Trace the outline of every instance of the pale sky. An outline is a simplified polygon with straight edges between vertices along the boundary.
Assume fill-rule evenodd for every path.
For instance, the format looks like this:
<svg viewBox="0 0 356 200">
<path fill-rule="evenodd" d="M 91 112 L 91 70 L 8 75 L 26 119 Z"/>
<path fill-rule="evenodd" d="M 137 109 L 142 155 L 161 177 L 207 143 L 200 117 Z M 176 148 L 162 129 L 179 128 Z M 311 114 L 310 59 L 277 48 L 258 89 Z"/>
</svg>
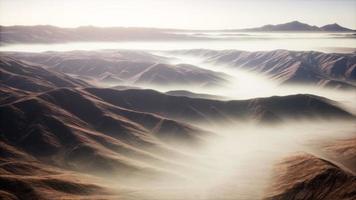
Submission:
<svg viewBox="0 0 356 200">
<path fill-rule="evenodd" d="M 73 27 L 90 25 L 97 26 L 122 26 L 195 29 L 221 29 L 244 28 L 254 27 L 269 24 L 274 24 L 283 23 L 295 20 L 318 26 L 336 22 L 343 26 L 350 28 L 356 29 L 356 0 L 0 0 L 0 25 L 52 25 L 64 27 Z"/>
</svg>

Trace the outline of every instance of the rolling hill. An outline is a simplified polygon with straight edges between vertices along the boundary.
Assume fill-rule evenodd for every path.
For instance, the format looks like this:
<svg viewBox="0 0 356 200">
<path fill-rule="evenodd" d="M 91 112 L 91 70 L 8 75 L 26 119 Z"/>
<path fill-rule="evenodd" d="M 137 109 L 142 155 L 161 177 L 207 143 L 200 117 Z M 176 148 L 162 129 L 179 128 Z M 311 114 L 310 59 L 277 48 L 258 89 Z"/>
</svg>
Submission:
<svg viewBox="0 0 356 200">
<path fill-rule="evenodd" d="M 167 63 L 167 58 L 154 55 L 146 52 L 138 51 L 108 51 L 86 51 L 64 52 L 27 53 L 4 53 L 5 55 L 33 63 L 43 65 L 48 69 L 72 75 L 87 81 L 95 81 L 100 83 L 142 85 L 179 85 L 204 87 L 219 86 L 226 82 L 229 77 L 227 74 L 215 72 L 210 70 L 203 69 L 193 65 L 183 64 L 172 65 Z"/>
<path fill-rule="evenodd" d="M 261 27 L 242 29 L 212 30 L 165 29 L 151 28 L 127 27 L 104 27 L 84 26 L 73 28 L 65 28 L 47 25 L 27 26 L 0 26 L 0 31 L 1 43 L 5 44 L 24 43 L 53 43 L 76 42 L 111 42 L 134 41 L 163 41 L 172 40 L 179 41 L 202 40 L 208 40 L 213 38 L 201 37 L 198 35 L 187 35 L 186 33 L 191 31 L 206 32 L 276 32 L 280 31 L 295 32 L 354 32 L 355 30 L 343 27 L 335 23 L 326 25 L 321 27 L 313 26 L 297 21 L 293 21 L 284 24 L 266 25 Z"/>
<path fill-rule="evenodd" d="M 206 137 L 216 137 L 216 134 L 193 125 L 197 121 L 210 122 L 235 119 L 279 123 L 286 119 L 318 118 L 327 120 L 336 119 L 344 119 L 355 120 L 354 116 L 341 108 L 334 102 L 324 98 L 311 95 L 297 95 L 254 99 L 239 101 L 222 101 L 169 95 L 152 90 L 129 89 L 123 90 L 96 88 L 85 82 L 56 71 L 47 66 L 30 64 L 11 57 L 2 56 L 0 64 L 1 74 L 0 125 L 0 197 L 10 199 L 94 199 L 143 198 L 134 195 L 135 180 L 140 180 L 140 187 L 152 184 L 163 176 L 169 180 L 190 180 L 190 173 L 198 176 L 204 170 L 211 170 L 207 167 L 196 169 L 192 163 L 192 155 L 181 149 L 195 149 L 206 142 Z M 341 186 L 354 180 L 346 172 L 340 172 Z M 314 173 L 325 173 L 321 169 Z M 275 193 L 279 197 L 282 193 Z"/>
<path fill-rule="evenodd" d="M 356 79 L 356 54 L 354 53 L 347 54 L 331 53 L 325 53 L 309 51 L 305 52 L 301 51 L 294 51 L 282 50 L 266 51 L 252 52 L 233 50 L 225 50 L 219 51 L 199 49 L 198 50 L 176 51 L 172 54 L 178 54 L 194 56 L 201 58 L 207 63 L 218 65 L 226 65 L 237 69 L 241 69 L 265 75 L 277 81 L 282 84 L 302 84 L 315 85 L 323 87 L 341 88 L 348 89 L 355 89 Z"/>
<path fill-rule="evenodd" d="M 266 200 L 301 199 L 329 200 L 336 199 L 352 200 L 355 196 L 356 178 L 354 174 L 350 173 L 328 161 L 308 154 L 301 154 L 293 156 L 287 158 L 277 165 L 275 170 L 277 175 L 274 177 L 276 180 L 275 185 L 272 186 L 272 190 Z"/>
</svg>

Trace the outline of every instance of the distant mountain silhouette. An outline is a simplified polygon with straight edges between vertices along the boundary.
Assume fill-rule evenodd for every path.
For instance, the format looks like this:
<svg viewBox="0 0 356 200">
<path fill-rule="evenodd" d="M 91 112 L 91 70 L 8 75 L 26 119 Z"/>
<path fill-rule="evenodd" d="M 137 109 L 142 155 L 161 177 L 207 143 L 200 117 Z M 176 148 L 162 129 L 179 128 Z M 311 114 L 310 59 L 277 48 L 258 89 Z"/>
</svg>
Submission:
<svg viewBox="0 0 356 200">
<path fill-rule="evenodd" d="M 311 26 L 307 24 L 299 22 L 300 21 L 294 21 L 287 23 L 283 24 L 271 25 L 267 25 L 260 27 L 256 28 L 244 29 L 242 30 L 255 31 L 320 31 L 320 29 L 316 26 Z"/>
<path fill-rule="evenodd" d="M 172 29 L 146 28 L 114 27 L 102 27 L 86 26 L 74 28 L 64 28 L 46 25 L 40 25 L 36 26 L 0 26 L 0 33 L 1 43 L 61 43 L 65 42 L 108 41 L 156 41 L 179 40 L 209 40 L 208 36 L 203 38 L 204 34 L 189 35 L 184 33 L 191 31 L 198 31 L 196 30 Z M 293 31 L 322 32 L 320 31 L 329 32 L 353 32 L 354 30 L 343 27 L 337 24 L 332 24 L 321 27 L 313 26 L 297 21 L 293 21 L 285 24 L 267 25 L 260 27 L 244 29 L 212 30 L 209 31 L 231 31 L 235 32 L 244 31 Z"/>
<path fill-rule="evenodd" d="M 344 27 L 343 27 L 336 23 L 332 24 L 330 24 L 320 27 L 320 29 L 324 31 L 335 32 L 346 32 L 355 31 Z"/>
<path fill-rule="evenodd" d="M 343 27 L 335 23 L 336 24 L 331 24 L 320 27 L 314 26 L 312 26 L 308 24 L 299 22 L 300 21 L 293 21 L 288 23 L 273 25 L 266 25 L 261 27 L 244 29 L 240 29 L 238 30 L 247 31 L 264 31 L 268 32 L 273 31 L 271 32 L 278 31 L 290 31 L 295 32 L 304 31 L 309 32 L 309 31 L 313 32 L 314 31 L 339 32 L 350 32 L 354 31 L 354 30 Z"/>
<path fill-rule="evenodd" d="M 177 30 L 169 29 L 141 28 L 119 27 L 106 27 L 108 28 L 90 26 L 86 26 L 74 28 L 64 28 L 46 25 L 41 25 L 37 26 L 0 26 L 0 33 L 1 43 L 51 43 L 95 41 L 127 41 L 150 40 L 152 41 L 181 40 L 199 39 L 199 37 L 188 36 L 183 34 L 173 34 Z"/>
</svg>

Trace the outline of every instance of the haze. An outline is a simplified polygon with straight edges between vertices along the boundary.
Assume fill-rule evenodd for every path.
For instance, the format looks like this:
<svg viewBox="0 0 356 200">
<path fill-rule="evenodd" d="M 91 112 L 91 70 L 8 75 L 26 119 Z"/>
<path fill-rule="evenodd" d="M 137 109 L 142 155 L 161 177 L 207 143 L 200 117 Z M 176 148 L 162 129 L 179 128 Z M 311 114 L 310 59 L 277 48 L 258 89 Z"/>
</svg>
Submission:
<svg viewBox="0 0 356 200">
<path fill-rule="evenodd" d="M 23 199 L 50 200 L 54 199 L 129 200 L 310 200 L 356 200 L 356 29 L 356 0 L 350 0 L 150 0 L 76 0 L 0 0 L 0 199 Z"/>
<path fill-rule="evenodd" d="M 97 26 L 123 26 L 169 28 L 192 29 L 223 29 L 257 27 L 267 24 L 274 24 L 283 23 L 287 21 L 299 20 L 314 25 L 321 26 L 330 23 L 337 22 L 344 26 L 351 28 L 356 29 L 356 1 L 352 0 L 273 0 L 269 1 L 255 0 L 196 0 L 192 1 L 184 0 L 132 0 L 128 1 L 122 0 L 78 0 L 74 1 L 68 0 L 57 1 L 53 0 L 2 0 L 0 3 L 0 25 L 52 25 L 66 27 L 73 27 L 90 25 Z"/>
</svg>

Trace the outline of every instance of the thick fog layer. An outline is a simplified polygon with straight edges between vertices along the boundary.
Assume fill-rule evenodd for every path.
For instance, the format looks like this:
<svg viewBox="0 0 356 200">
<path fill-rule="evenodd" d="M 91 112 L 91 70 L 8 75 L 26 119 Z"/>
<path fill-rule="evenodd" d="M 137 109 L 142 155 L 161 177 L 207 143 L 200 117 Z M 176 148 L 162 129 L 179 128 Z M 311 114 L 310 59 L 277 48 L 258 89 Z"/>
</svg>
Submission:
<svg viewBox="0 0 356 200">
<path fill-rule="evenodd" d="M 296 50 L 311 51 L 309 50 L 328 52 L 346 52 L 350 53 L 355 51 L 355 36 L 351 33 L 308 33 L 284 32 L 280 33 L 262 32 L 180 32 L 179 34 L 174 33 L 187 39 L 181 40 L 168 40 L 160 39 L 156 40 L 142 39 L 137 41 L 105 42 L 74 42 L 51 44 L 4 44 L 0 45 L 0 51 L 21 51 L 32 52 L 55 51 L 87 50 L 110 49 L 125 49 L 148 50 L 166 50 L 189 49 L 195 49 L 200 48 L 221 50 L 226 49 L 236 49 L 250 51 L 256 51 L 281 49 Z M 194 36 L 194 38 L 189 37 Z"/>
<path fill-rule="evenodd" d="M 161 175 L 152 180 L 148 180 L 144 177 L 136 176 L 123 178 L 117 177 L 118 185 L 125 181 L 131 184 L 129 188 L 132 192 L 132 198 L 157 199 L 257 199 L 262 198 L 271 182 L 271 174 L 274 164 L 285 157 L 299 153 L 308 153 L 329 160 L 329 156 L 323 149 L 323 145 L 342 139 L 355 136 L 354 130 L 356 126 L 354 122 L 330 121 L 291 121 L 278 125 L 259 125 L 252 122 L 242 123 L 237 121 L 233 123 L 224 123 L 217 125 L 198 124 L 198 126 L 214 133 L 215 134 L 204 138 L 204 144 L 191 148 L 185 148 L 180 145 L 169 144 L 170 148 L 184 156 L 179 158 L 175 157 L 167 157 L 166 159 L 181 166 L 172 168 L 165 168 L 166 171 L 176 173 L 178 177 Z M 331 161 L 338 164 L 337 160 Z M 114 179 L 110 182 L 115 183 Z"/>
<path fill-rule="evenodd" d="M 217 99 L 228 100 L 236 100 L 275 96 L 282 96 L 296 94 L 311 94 L 327 98 L 339 103 L 339 104 L 350 112 L 356 113 L 356 104 L 354 103 L 356 98 L 356 92 L 353 90 L 344 90 L 314 86 L 310 84 L 281 84 L 276 80 L 271 79 L 269 76 L 241 69 L 238 69 L 228 64 L 215 64 L 207 63 L 205 59 L 197 56 L 186 56 L 174 51 L 154 51 L 152 54 L 165 57 L 167 58 L 161 61 L 171 64 L 190 64 L 205 69 L 226 75 L 227 82 L 222 83 L 220 86 L 210 87 L 189 86 L 189 89 L 186 84 L 176 85 L 161 85 L 139 84 L 136 86 L 143 88 L 148 88 L 164 92 L 175 90 L 189 90 L 190 92 L 208 94 Z M 111 86 L 115 86 L 114 82 Z"/>
</svg>

